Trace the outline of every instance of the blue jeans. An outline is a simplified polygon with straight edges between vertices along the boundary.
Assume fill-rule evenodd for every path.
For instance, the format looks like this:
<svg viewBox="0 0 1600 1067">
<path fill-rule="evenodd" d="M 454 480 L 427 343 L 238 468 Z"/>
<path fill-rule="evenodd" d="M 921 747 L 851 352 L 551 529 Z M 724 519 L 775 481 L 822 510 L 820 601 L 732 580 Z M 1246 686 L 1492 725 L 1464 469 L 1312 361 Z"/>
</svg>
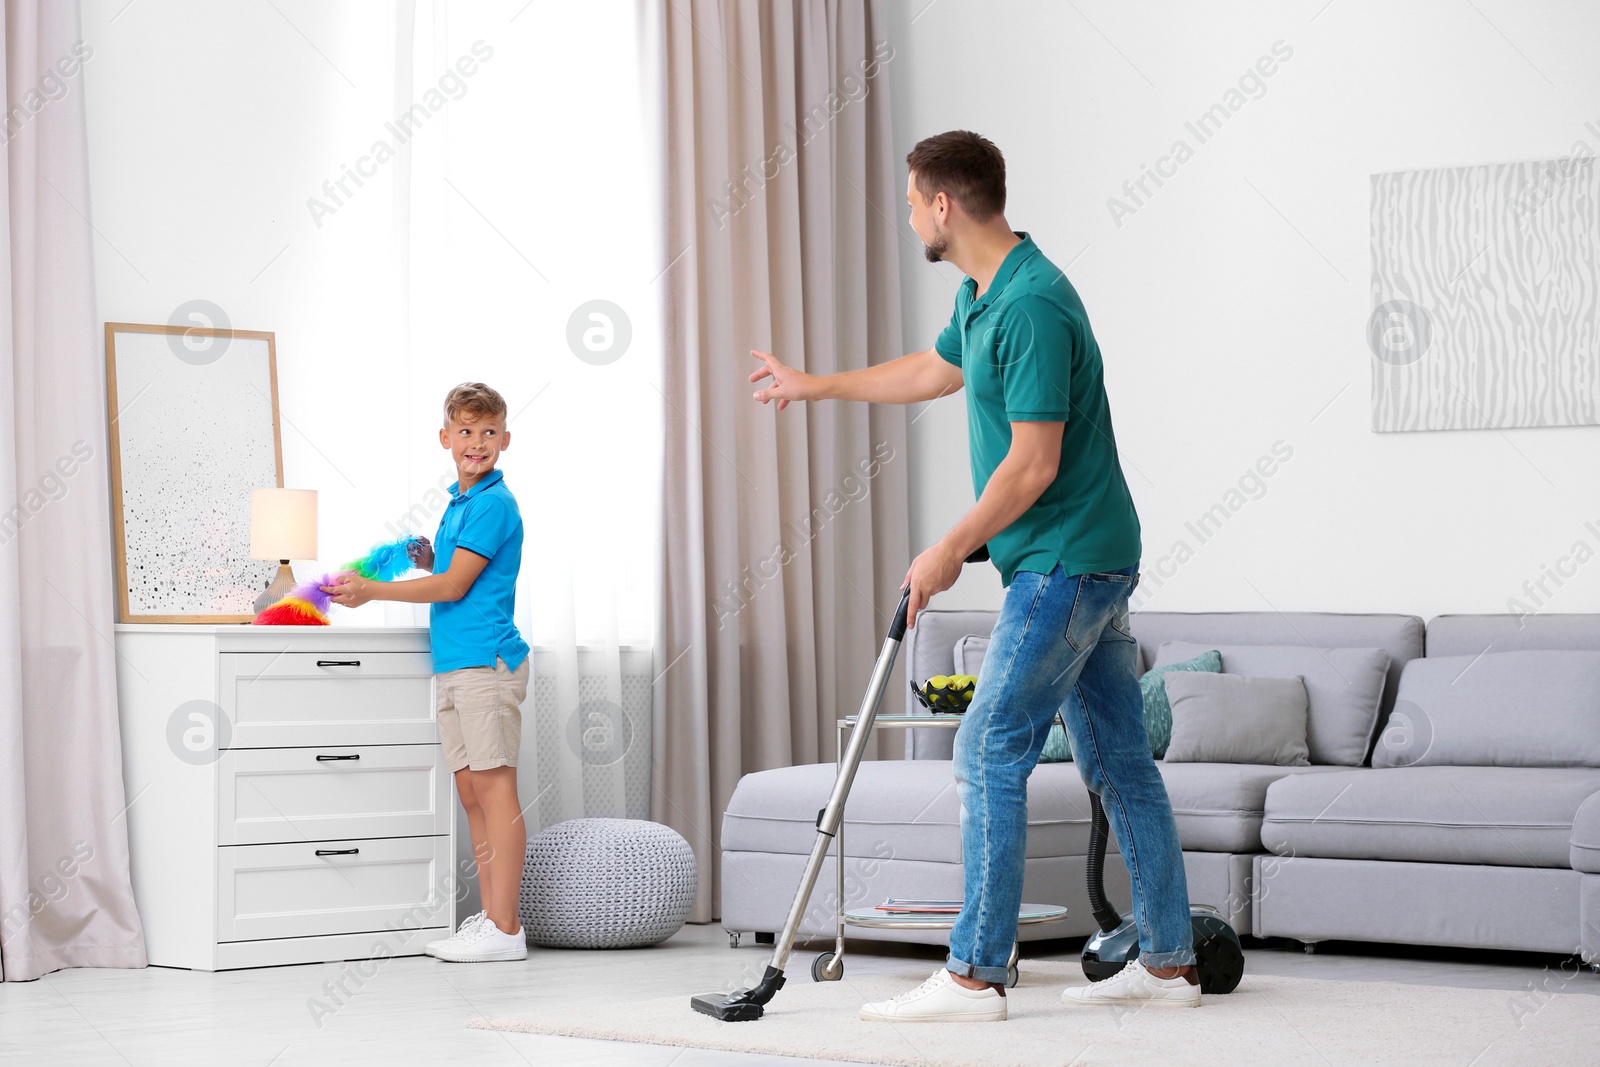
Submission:
<svg viewBox="0 0 1600 1067">
<path fill-rule="evenodd" d="M 1128 600 L 1138 580 L 1136 566 L 1116 572 L 1067 576 L 1059 564 L 1050 575 L 1018 571 L 1010 585 L 978 677 L 975 696 L 954 741 L 954 767 L 960 800 L 965 892 L 964 905 L 951 933 L 947 969 L 959 976 L 1004 983 L 1022 894 L 1027 823 L 1027 783 L 1059 708 L 1080 774 L 1087 788 L 1100 796 L 1131 879 L 1133 915 L 1140 934 L 1141 959 L 1149 967 L 1181 966 L 1195 962 L 1183 859 L 1169 798 L 1150 752 L 1136 670 L 1137 643 L 1129 632 Z"/>
</svg>

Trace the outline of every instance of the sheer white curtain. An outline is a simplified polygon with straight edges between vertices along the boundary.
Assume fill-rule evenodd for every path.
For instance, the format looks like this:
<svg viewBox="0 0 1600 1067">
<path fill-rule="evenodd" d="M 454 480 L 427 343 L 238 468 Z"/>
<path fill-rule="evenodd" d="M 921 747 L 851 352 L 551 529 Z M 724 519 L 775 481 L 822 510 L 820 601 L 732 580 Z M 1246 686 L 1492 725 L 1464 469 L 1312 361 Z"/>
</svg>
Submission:
<svg viewBox="0 0 1600 1067">
<path fill-rule="evenodd" d="M 408 136 L 393 162 L 395 258 L 405 350 L 393 355 L 408 380 L 407 426 L 437 426 L 445 390 L 461 380 L 484 380 L 508 399 L 510 443 L 500 465 L 520 504 L 525 531 L 517 623 L 536 650 L 519 773 L 529 833 L 562 819 L 581 816 L 649 817 L 650 659 L 660 456 L 659 197 L 649 195 L 634 10 L 631 0 L 562 5 L 484 4 L 419 0 L 400 6 L 396 34 L 395 127 Z M 419 430 L 409 464 L 411 499 L 425 503 L 412 524 L 430 534 L 442 506 L 428 494 L 449 478 L 448 455 Z"/>
</svg>

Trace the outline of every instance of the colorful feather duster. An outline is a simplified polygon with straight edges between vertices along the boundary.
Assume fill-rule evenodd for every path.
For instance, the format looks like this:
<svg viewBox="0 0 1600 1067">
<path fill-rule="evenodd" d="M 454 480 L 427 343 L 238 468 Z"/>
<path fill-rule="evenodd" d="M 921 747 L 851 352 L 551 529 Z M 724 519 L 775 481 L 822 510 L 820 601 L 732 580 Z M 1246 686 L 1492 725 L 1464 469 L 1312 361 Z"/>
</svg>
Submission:
<svg viewBox="0 0 1600 1067">
<path fill-rule="evenodd" d="M 421 539 L 414 537 L 407 537 L 376 546 L 364 556 L 347 564 L 338 570 L 297 586 L 286 596 L 262 611 L 254 620 L 254 625 L 329 625 L 327 615 L 330 605 L 331 595 L 320 590 L 322 585 L 330 585 L 339 574 L 353 573 L 370 580 L 391 581 L 415 567 L 410 554 L 412 549 Z"/>
</svg>

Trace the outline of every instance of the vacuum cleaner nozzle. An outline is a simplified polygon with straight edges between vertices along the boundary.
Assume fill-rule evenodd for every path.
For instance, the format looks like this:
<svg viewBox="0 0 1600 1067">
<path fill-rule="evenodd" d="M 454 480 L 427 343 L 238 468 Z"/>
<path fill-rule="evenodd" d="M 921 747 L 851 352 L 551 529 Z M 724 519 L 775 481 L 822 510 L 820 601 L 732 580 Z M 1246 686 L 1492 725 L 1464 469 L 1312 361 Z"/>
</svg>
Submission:
<svg viewBox="0 0 1600 1067">
<path fill-rule="evenodd" d="M 761 1018 L 764 1013 L 764 1006 L 784 984 L 785 979 L 782 971 L 769 964 L 762 979 L 755 987 L 745 990 L 738 990 L 731 994 L 703 994 L 691 998 L 691 1004 L 695 1011 L 706 1014 L 725 1022 L 753 1021 Z"/>
</svg>

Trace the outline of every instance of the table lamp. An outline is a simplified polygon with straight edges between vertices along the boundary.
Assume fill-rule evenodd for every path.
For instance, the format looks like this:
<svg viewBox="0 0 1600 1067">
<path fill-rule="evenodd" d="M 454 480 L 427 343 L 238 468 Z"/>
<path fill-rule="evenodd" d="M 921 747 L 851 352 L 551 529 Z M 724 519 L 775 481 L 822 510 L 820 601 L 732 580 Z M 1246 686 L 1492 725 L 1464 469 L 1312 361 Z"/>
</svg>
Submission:
<svg viewBox="0 0 1600 1067">
<path fill-rule="evenodd" d="M 317 491 L 279 488 L 258 488 L 251 491 L 250 555 L 252 559 L 278 560 L 280 565 L 274 578 L 253 604 L 257 614 L 290 593 L 297 583 L 289 564 L 291 559 L 312 560 L 317 559 Z"/>
</svg>

